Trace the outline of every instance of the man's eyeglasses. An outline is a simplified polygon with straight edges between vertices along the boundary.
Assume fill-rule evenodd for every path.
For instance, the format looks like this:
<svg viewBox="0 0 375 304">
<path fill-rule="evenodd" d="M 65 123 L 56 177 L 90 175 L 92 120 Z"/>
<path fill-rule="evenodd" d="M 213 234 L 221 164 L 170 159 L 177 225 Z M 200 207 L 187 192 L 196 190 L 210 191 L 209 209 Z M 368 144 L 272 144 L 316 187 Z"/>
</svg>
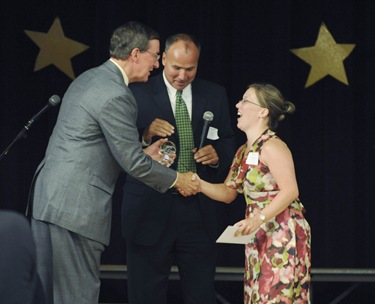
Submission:
<svg viewBox="0 0 375 304">
<path fill-rule="evenodd" d="M 145 52 L 146 52 L 150 54 L 154 57 L 154 59 L 158 61 L 160 58 L 160 54 L 155 53 L 147 50 L 142 51 Z"/>
<path fill-rule="evenodd" d="M 243 99 L 238 102 L 242 103 L 246 103 L 244 102 L 250 103 L 259 107 L 263 107 L 262 108 L 264 107 L 258 104 L 253 102 L 246 99 Z"/>
</svg>

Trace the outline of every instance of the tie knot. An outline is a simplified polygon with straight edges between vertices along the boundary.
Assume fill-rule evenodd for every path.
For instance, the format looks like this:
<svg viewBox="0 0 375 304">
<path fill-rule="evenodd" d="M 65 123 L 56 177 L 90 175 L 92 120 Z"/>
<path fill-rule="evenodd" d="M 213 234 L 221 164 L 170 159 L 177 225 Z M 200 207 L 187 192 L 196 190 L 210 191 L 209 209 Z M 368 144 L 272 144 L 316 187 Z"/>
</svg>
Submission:
<svg viewBox="0 0 375 304">
<path fill-rule="evenodd" d="M 182 90 L 177 90 L 176 95 L 176 100 L 177 104 L 185 103 L 184 102 L 184 101 L 182 97 Z"/>
</svg>

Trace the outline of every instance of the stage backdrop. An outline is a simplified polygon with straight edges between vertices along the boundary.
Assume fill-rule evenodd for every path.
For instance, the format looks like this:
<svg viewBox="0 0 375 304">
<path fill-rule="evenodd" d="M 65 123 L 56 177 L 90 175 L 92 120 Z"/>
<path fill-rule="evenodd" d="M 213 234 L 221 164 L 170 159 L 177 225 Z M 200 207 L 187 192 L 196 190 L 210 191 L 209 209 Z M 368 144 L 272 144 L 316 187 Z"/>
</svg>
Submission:
<svg viewBox="0 0 375 304">
<path fill-rule="evenodd" d="M 236 114 L 235 105 L 251 82 L 258 81 L 270 82 L 279 88 L 297 107 L 296 113 L 280 125 L 279 134 L 288 144 L 293 153 L 300 190 L 300 197 L 307 210 L 307 217 L 312 227 L 313 267 L 375 267 L 372 250 L 375 246 L 373 234 L 375 230 L 374 170 L 375 130 L 374 126 L 375 66 L 375 1 L 335 0 L 293 1 L 289 0 L 205 1 L 81 1 L 36 1 L 2 0 L 0 6 L 0 151 L 4 151 L 32 116 L 46 105 L 50 96 L 56 94 L 62 97 L 72 80 L 84 71 L 107 60 L 109 39 L 114 28 L 129 20 L 138 20 L 158 29 L 162 38 L 162 49 L 166 36 L 182 31 L 194 34 L 202 41 L 202 53 L 197 77 L 213 80 L 226 87 L 231 102 L 232 124 L 236 128 Z M 52 108 L 32 126 L 27 137 L 17 141 L 0 161 L 0 207 L 24 212 L 30 184 L 37 165 L 41 161 L 59 109 Z M 119 215 L 121 196 L 121 177 L 114 198 L 113 232 L 110 246 L 102 258 L 105 263 L 125 263 L 124 246 L 119 231 Z M 219 266 L 243 266 L 243 246 L 221 245 L 220 250 Z M 222 228 L 244 217 L 244 201 L 239 199 L 231 205 L 219 207 Z M 244 140 L 244 136 L 236 129 L 238 147 Z"/>
</svg>

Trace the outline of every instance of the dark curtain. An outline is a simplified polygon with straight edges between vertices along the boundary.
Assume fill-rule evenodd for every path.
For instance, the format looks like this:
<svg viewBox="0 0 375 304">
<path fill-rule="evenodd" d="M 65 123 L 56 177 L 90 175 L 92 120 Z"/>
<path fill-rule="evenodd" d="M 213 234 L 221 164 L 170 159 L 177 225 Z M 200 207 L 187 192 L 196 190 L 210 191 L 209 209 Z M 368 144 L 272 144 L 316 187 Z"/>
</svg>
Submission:
<svg viewBox="0 0 375 304">
<path fill-rule="evenodd" d="M 373 197 L 375 136 L 374 132 L 375 26 L 375 1 L 339 0 L 292 1 L 286 0 L 209 1 L 81 1 L 31 1 L 3 0 L 0 5 L 0 65 L 1 71 L 0 94 L 0 152 L 4 151 L 29 119 L 42 108 L 53 94 L 63 95 L 72 79 L 52 65 L 33 72 L 39 48 L 26 34 L 25 30 L 47 33 L 55 19 L 59 17 L 66 37 L 89 46 L 87 50 L 72 58 L 71 62 L 76 76 L 84 71 L 105 61 L 108 57 L 108 42 L 113 29 L 129 20 L 141 21 L 158 30 L 161 35 L 161 50 L 166 37 L 177 32 L 194 33 L 202 42 L 202 52 L 197 77 L 207 78 L 226 86 L 231 103 L 232 125 L 236 128 L 236 113 L 235 105 L 251 82 L 258 81 L 270 82 L 280 89 L 297 107 L 296 113 L 281 123 L 278 133 L 287 143 L 293 153 L 301 199 L 307 210 L 306 216 L 312 226 L 313 267 L 375 268 L 372 250 L 375 246 L 373 234 L 375 230 L 375 201 Z M 30 183 L 37 165 L 41 161 L 59 109 L 53 108 L 36 122 L 26 138 L 18 141 L 0 162 L 0 207 L 25 212 Z M 315 45 L 320 26 L 324 23 L 338 44 L 355 44 L 355 48 L 343 62 L 348 80 L 348 86 L 329 75 L 308 87 L 304 87 L 311 67 L 294 54 L 290 50 Z M 119 231 L 122 178 L 114 196 L 113 229 L 111 243 L 103 257 L 104 263 L 125 264 L 124 247 Z M 243 247 L 235 245 L 220 245 L 219 266 L 243 266 Z M 244 204 L 242 198 L 228 206 L 219 206 L 220 216 L 223 227 L 244 217 Z M 236 129 L 237 145 L 244 143 L 245 137 Z"/>
</svg>

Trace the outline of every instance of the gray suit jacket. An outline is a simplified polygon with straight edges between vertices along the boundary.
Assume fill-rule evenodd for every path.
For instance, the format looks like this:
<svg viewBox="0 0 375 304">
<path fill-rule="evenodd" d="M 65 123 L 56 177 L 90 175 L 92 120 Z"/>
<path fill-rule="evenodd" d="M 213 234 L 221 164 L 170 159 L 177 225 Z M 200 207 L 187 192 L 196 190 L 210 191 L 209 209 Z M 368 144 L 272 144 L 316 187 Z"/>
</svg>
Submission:
<svg viewBox="0 0 375 304">
<path fill-rule="evenodd" d="M 143 152 L 136 127 L 137 111 L 137 105 L 133 95 L 124 82 L 121 72 L 115 64 L 109 60 L 100 66 L 85 72 L 72 83 L 64 96 L 56 124 L 50 139 L 44 159 L 37 169 L 38 175 L 35 183 L 33 201 L 33 217 L 38 220 L 46 221 L 107 245 L 109 243 L 112 207 L 111 198 L 121 168 L 132 176 L 160 192 L 165 192 L 176 179 L 177 173 L 155 162 Z"/>
</svg>

